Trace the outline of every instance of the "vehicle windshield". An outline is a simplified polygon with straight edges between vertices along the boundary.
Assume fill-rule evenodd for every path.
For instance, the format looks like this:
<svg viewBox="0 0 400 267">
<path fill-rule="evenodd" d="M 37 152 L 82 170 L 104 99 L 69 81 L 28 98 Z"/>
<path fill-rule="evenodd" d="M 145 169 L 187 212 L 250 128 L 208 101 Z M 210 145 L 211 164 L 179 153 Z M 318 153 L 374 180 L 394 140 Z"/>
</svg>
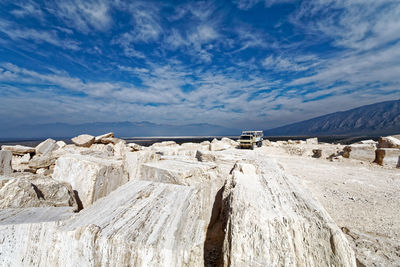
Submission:
<svg viewBox="0 0 400 267">
<path fill-rule="evenodd" d="M 250 140 L 251 138 L 251 136 L 241 136 L 240 139 L 243 140 Z"/>
</svg>

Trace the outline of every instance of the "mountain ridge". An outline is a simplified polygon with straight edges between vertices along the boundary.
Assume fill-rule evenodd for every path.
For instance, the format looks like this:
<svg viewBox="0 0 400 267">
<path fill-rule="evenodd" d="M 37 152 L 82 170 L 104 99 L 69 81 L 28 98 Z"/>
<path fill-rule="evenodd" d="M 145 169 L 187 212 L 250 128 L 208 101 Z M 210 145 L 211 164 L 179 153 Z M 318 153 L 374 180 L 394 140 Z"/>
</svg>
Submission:
<svg viewBox="0 0 400 267">
<path fill-rule="evenodd" d="M 353 109 L 331 113 L 321 116 L 298 122 L 275 128 L 266 130 L 264 130 L 264 134 L 268 136 L 303 136 L 318 135 L 322 136 L 327 135 L 343 135 L 347 136 L 362 135 L 388 135 L 398 133 L 400 132 L 400 100 L 394 100 L 390 101 L 380 102 L 368 105 L 361 106 Z"/>
</svg>

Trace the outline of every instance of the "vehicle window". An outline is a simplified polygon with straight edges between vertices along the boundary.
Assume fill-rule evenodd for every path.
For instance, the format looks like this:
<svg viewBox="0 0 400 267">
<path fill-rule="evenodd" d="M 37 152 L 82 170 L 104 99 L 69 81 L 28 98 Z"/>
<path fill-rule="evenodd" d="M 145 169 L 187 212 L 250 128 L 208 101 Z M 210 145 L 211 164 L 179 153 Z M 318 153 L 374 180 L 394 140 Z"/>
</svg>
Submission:
<svg viewBox="0 0 400 267">
<path fill-rule="evenodd" d="M 243 140 L 247 140 L 251 139 L 251 136 L 241 136 L 240 139 Z"/>
</svg>

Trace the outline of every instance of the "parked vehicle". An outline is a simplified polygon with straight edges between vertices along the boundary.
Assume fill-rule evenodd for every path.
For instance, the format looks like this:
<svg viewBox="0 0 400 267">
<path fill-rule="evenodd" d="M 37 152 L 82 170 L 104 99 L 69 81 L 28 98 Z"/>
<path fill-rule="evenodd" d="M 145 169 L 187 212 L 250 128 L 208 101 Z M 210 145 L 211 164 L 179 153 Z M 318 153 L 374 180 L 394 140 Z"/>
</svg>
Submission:
<svg viewBox="0 0 400 267">
<path fill-rule="evenodd" d="M 243 131 L 240 137 L 239 138 L 240 148 L 249 148 L 253 150 L 255 146 L 261 147 L 262 146 L 263 136 L 263 131 Z"/>
</svg>

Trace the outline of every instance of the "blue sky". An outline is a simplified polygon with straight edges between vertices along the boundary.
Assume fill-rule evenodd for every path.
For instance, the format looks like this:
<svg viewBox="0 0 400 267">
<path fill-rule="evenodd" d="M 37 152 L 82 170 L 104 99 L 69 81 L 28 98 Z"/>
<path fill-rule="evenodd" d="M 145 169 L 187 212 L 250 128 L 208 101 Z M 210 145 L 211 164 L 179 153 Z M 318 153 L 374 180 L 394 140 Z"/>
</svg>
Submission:
<svg viewBox="0 0 400 267">
<path fill-rule="evenodd" d="M 284 0 L 188 1 L 27 1 L 3 0 L 0 4 L 0 122 L 3 127 L 25 124 L 60 122 L 68 123 L 138 121 L 168 124 L 210 123 L 237 128 L 252 127 L 266 129 L 328 113 L 372 103 L 400 98 L 400 4 L 398 0 L 320 0 L 306 1 Z"/>
</svg>

